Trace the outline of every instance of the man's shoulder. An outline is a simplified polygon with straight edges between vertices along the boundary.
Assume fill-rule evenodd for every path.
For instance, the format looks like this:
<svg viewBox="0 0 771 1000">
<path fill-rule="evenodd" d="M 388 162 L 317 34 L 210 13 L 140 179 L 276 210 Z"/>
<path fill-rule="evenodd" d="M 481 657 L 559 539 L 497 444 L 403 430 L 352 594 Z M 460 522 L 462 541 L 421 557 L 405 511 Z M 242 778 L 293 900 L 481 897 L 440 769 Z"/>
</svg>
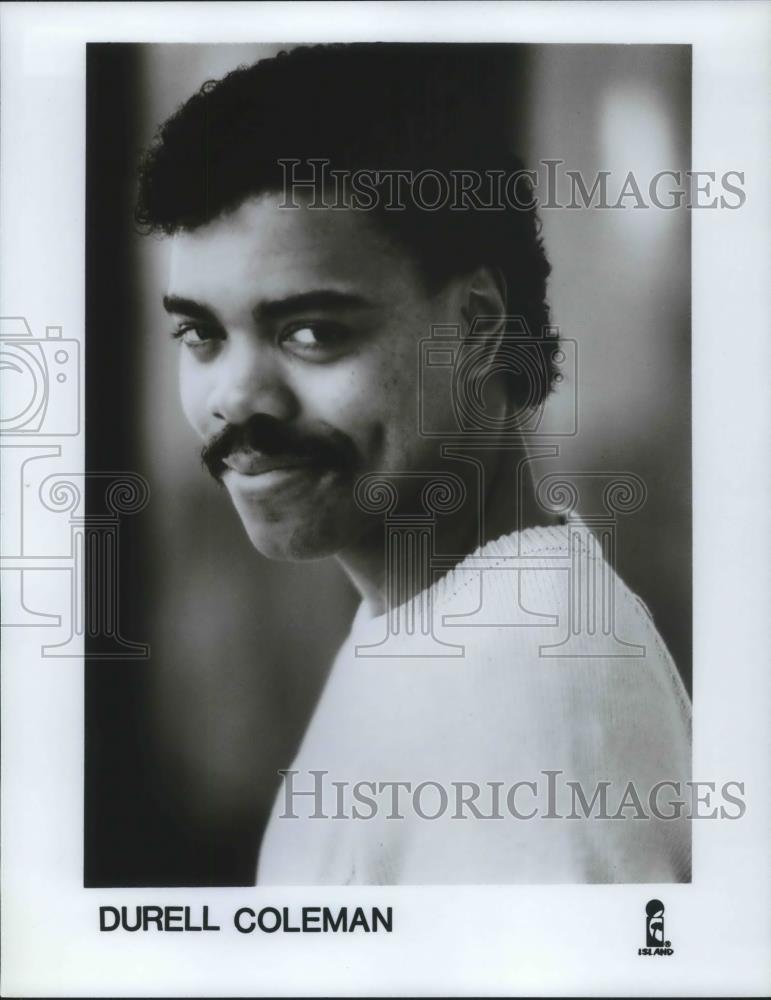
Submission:
<svg viewBox="0 0 771 1000">
<path fill-rule="evenodd" d="M 690 735 L 690 702 L 675 665 L 649 611 L 597 551 L 585 550 L 580 580 L 557 546 L 538 563 L 532 550 L 524 563 L 502 562 L 469 570 L 462 587 L 442 605 L 437 635 L 461 650 L 456 665 L 446 670 L 445 685 L 460 710 L 483 726 L 492 724 L 530 732 L 537 741 L 539 732 L 547 739 L 566 738 L 579 753 L 624 739 L 631 744 L 645 742 L 646 732 L 658 734 L 666 746 L 678 745 L 678 756 L 685 756 Z M 591 574 L 591 560 L 600 584 L 593 592 L 581 589 Z"/>
<path fill-rule="evenodd" d="M 681 701 L 687 702 L 674 662 L 646 604 L 630 588 L 604 557 L 601 547 L 590 531 L 568 532 L 567 528 L 525 532 L 527 543 L 521 543 L 517 532 L 457 567 L 438 594 L 432 621 L 443 640 L 462 645 L 468 665 L 501 664 L 527 670 L 562 665 L 561 676 L 575 680 L 582 674 L 565 669 L 574 663 L 593 664 L 596 671 L 612 678 L 628 676 L 631 665 L 637 666 L 640 674 L 655 676 Z"/>
</svg>

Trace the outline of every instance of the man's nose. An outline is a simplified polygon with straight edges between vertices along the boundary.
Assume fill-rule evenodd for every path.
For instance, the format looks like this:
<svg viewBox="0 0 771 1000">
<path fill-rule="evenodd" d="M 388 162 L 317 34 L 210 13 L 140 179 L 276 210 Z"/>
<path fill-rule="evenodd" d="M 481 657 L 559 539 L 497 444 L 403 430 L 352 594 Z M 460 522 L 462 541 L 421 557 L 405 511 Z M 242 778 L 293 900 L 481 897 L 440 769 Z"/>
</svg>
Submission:
<svg viewBox="0 0 771 1000">
<path fill-rule="evenodd" d="M 297 410 L 297 401 L 284 376 L 281 365 L 270 346 L 242 342 L 231 342 L 230 348 L 217 367 L 216 377 L 209 399 L 210 412 L 215 419 L 236 425 L 243 423 L 256 414 L 268 415 L 280 420 L 287 420 L 294 416 Z"/>
</svg>

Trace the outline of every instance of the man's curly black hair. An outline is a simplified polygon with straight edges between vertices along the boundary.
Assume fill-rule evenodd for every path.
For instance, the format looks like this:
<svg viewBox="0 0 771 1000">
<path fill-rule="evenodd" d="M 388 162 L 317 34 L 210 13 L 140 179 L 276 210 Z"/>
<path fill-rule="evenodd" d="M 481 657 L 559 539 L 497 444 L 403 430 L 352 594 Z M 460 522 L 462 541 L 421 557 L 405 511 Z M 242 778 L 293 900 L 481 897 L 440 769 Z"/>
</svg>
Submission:
<svg viewBox="0 0 771 1000">
<path fill-rule="evenodd" d="M 428 169 L 448 177 L 458 170 L 499 171 L 506 177 L 523 168 L 507 144 L 507 91 L 511 86 L 511 54 L 503 58 L 500 46 L 365 43 L 301 46 L 235 70 L 218 81 L 208 81 L 162 125 L 140 164 L 136 221 L 143 232 L 173 233 L 196 228 L 239 206 L 247 197 L 284 188 L 285 178 L 280 159 L 327 159 L 330 170 L 417 171 Z M 382 198 L 374 210 L 383 225 L 413 254 L 428 282 L 437 283 L 485 264 L 499 269 L 507 279 L 508 313 L 522 316 L 531 334 L 538 339 L 549 320 L 545 286 L 550 269 L 539 234 L 539 224 L 528 178 L 521 175 L 517 184 L 519 204 L 490 210 L 442 207 L 432 212 L 408 200 L 404 209 L 387 209 Z M 554 384 L 553 340 L 548 350 L 539 347 L 540 386 L 527 392 L 531 403 L 540 403 Z"/>
</svg>

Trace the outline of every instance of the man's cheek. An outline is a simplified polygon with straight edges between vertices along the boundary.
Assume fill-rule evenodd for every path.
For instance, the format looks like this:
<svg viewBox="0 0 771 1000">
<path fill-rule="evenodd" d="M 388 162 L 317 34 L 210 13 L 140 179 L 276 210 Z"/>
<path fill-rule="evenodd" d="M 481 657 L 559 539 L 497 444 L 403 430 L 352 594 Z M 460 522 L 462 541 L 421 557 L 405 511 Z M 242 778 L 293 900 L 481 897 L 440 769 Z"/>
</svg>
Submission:
<svg viewBox="0 0 771 1000">
<path fill-rule="evenodd" d="M 369 387 L 369 383 L 354 372 L 348 378 L 338 379 L 324 387 L 323 391 L 316 391 L 311 398 L 305 393 L 304 400 L 312 399 L 312 406 L 305 408 L 304 414 L 310 423 L 323 425 L 345 435 L 354 443 L 359 454 L 364 456 L 369 451 L 378 425 L 387 417 L 379 394 Z"/>
<path fill-rule="evenodd" d="M 410 467 L 411 458 L 416 444 L 416 437 L 413 421 L 407 407 L 384 408 L 376 413 L 369 413 L 369 419 L 362 425 L 360 433 L 364 441 L 363 449 L 366 456 L 368 469 L 372 471 L 404 471 Z"/>
<path fill-rule="evenodd" d="M 179 375 L 179 392 L 182 411 L 189 424 L 201 438 L 206 438 L 206 388 L 189 370 L 183 359 L 180 364 Z"/>
</svg>

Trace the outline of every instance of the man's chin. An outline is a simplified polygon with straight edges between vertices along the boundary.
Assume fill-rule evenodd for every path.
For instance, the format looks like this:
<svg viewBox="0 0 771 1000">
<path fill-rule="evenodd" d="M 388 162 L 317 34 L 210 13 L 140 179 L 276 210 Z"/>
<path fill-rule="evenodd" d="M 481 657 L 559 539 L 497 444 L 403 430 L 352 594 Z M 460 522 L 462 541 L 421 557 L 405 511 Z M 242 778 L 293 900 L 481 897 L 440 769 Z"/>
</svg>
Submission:
<svg viewBox="0 0 771 1000">
<path fill-rule="evenodd" d="M 294 562 L 319 560 L 333 557 L 347 546 L 347 538 L 343 537 L 342 531 L 320 530 L 316 526 L 305 524 L 244 522 L 244 527 L 253 546 L 262 555 L 270 560 Z"/>
<path fill-rule="evenodd" d="M 279 561 L 295 561 L 316 560 L 332 557 L 349 546 L 360 516 L 351 500 L 352 489 L 350 483 L 331 470 L 320 472 L 309 469 L 280 471 L 257 477 L 246 477 L 229 472 L 222 478 L 235 508 L 254 547 L 267 558 Z"/>
</svg>

